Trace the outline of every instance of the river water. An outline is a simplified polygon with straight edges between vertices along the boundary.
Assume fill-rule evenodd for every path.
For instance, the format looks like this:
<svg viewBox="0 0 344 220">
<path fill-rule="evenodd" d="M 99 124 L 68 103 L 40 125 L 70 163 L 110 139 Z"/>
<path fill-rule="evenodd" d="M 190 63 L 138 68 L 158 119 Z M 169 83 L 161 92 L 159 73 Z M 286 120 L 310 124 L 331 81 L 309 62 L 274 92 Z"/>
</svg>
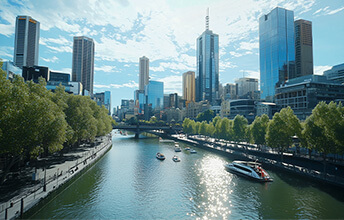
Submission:
<svg viewBox="0 0 344 220">
<path fill-rule="evenodd" d="M 49 203 L 43 207 L 31 218 L 36 219 L 198 219 L 296 219 L 313 219 L 344 218 L 344 202 L 343 191 L 315 183 L 309 180 L 278 171 L 266 169 L 275 181 L 271 183 L 257 183 L 227 172 L 223 165 L 230 162 L 236 158 L 229 158 L 196 148 L 198 154 L 191 154 L 183 149 L 186 145 L 180 143 L 183 152 L 175 153 L 173 144 L 159 143 L 158 138 L 141 138 L 137 140 L 130 136 L 121 136 L 116 133 L 113 137 L 113 147 L 99 162 L 74 182 Z M 160 161 L 154 157 L 157 152 L 165 153 L 166 161 Z M 172 161 L 173 155 L 177 155 L 182 159 L 178 164 Z"/>
</svg>

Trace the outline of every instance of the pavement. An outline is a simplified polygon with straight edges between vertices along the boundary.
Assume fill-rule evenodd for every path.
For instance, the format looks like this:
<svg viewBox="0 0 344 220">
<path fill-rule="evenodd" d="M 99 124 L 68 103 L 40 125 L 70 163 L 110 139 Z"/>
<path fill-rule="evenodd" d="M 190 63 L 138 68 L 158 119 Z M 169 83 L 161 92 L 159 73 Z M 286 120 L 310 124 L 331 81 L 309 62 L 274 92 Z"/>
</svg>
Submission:
<svg viewBox="0 0 344 220">
<path fill-rule="evenodd" d="M 9 181 L 0 187 L 0 219 L 11 219 L 20 217 L 22 213 L 26 211 L 36 204 L 50 193 L 72 178 L 83 169 L 91 165 L 109 149 L 112 145 L 112 138 L 111 133 L 105 136 L 96 138 L 95 144 L 83 144 L 67 153 L 63 153 L 63 155 L 58 154 L 45 158 L 39 159 L 37 163 L 33 164 L 29 164 L 22 170 L 20 174 L 12 175 L 14 179 Z M 22 179 L 15 179 L 16 175 L 20 175 Z"/>
</svg>

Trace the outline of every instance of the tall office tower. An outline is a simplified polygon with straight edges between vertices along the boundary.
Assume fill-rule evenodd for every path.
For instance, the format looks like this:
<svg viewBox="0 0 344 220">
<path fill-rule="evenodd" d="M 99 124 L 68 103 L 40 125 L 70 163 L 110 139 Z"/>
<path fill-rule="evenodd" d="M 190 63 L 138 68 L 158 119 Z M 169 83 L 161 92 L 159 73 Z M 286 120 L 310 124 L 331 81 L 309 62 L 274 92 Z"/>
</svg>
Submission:
<svg viewBox="0 0 344 220">
<path fill-rule="evenodd" d="M 16 20 L 15 35 L 14 59 L 14 64 L 21 68 L 25 66 L 31 67 L 35 65 L 38 66 L 39 43 L 40 27 L 40 23 L 29 16 L 17 16 Z"/>
<path fill-rule="evenodd" d="M 149 59 L 146 57 L 144 56 L 139 59 L 139 90 L 145 90 L 145 86 L 149 83 Z"/>
<path fill-rule="evenodd" d="M 72 75 L 72 81 L 81 82 L 84 88 L 83 95 L 93 96 L 94 69 L 94 59 L 95 47 L 93 39 L 83 36 L 74 37 L 73 48 L 73 52 Z"/>
<path fill-rule="evenodd" d="M 259 36 L 260 58 L 260 79 L 261 99 L 264 99 L 268 101 L 273 101 L 275 94 L 275 88 L 284 83 L 289 77 L 295 75 L 295 54 L 294 31 L 294 13 L 292 11 L 277 7 L 268 14 L 260 17 L 259 24 Z"/>
<path fill-rule="evenodd" d="M 213 33 L 209 28 L 209 10 L 207 10 L 206 23 L 206 29 L 197 39 L 197 52 L 196 56 L 197 62 L 197 83 L 198 88 L 196 88 L 196 101 L 208 100 L 212 105 L 219 97 L 219 36 Z"/>
<path fill-rule="evenodd" d="M 295 64 L 296 68 L 295 75 L 291 75 L 289 79 L 307 75 L 312 75 L 313 73 L 313 59 L 312 36 L 312 22 L 307 20 L 299 19 L 294 22 L 295 30 Z"/>
<path fill-rule="evenodd" d="M 191 71 L 190 71 L 183 73 L 183 98 L 186 102 L 187 106 L 189 102 L 195 102 L 195 72 Z"/>
</svg>

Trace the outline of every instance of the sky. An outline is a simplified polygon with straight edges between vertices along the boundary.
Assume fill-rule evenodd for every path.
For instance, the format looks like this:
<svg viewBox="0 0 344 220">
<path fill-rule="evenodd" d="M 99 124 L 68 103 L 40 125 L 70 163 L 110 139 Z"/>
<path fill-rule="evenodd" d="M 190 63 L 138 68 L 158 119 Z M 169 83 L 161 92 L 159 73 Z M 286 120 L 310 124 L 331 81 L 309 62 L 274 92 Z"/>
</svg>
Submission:
<svg viewBox="0 0 344 220">
<path fill-rule="evenodd" d="M 164 82 L 164 94 L 176 92 L 182 96 L 182 73 L 189 71 L 196 71 L 196 39 L 205 29 L 205 22 L 206 10 L 209 6 L 210 16 L 210 30 L 219 35 L 220 64 L 220 84 L 234 83 L 236 79 L 243 77 L 250 77 L 259 78 L 259 17 L 268 13 L 277 6 L 294 11 L 294 19 L 303 19 L 312 21 L 313 27 L 313 53 L 315 74 L 319 74 L 335 65 L 344 63 L 344 0 L 143 0 L 9 0 L 0 0 L 0 58 L 13 61 L 15 21 L 17 15 L 28 15 L 40 22 L 39 65 L 48 67 L 52 70 L 71 73 L 73 36 L 86 36 L 94 39 L 95 45 L 95 61 L 94 92 L 111 91 L 112 101 L 112 108 L 120 105 L 120 99 L 134 99 L 134 90 L 138 89 L 139 58 L 146 55 L 150 60 L 150 79 Z"/>
</svg>

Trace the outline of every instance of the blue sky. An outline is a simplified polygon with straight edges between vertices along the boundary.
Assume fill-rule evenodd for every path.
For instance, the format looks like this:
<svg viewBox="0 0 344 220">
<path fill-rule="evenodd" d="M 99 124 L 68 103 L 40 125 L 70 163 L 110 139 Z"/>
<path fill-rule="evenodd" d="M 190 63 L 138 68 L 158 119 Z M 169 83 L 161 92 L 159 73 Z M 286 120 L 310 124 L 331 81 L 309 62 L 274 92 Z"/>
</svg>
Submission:
<svg viewBox="0 0 344 220">
<path fill-rule="evenodd" d="M 16 15 L 29 15 L 41 23 L 39 57 L 39 65 L 46 66 L 53 70 L 71 73 L 72 64 L 72 52 L 73 36 L 87 36 L 94 39 L 96 48 L 95 63 L 94 92 L 101 92 L 107 90 L 112 92 L 112 107 L 119 105 L 122 98 L 133 99 L 134 90 L 138 88 L 138 61 L 140 56 L 147 56 L 150 60 L 150 76 L 152 80 L 164 81 L 165 93 L 178 92 L 181 96 L 182 76 L 184 72 L 196 69 L 195 46 L 196 38 L 205 30 L 205 20 L 206 8 L 210 7 L 210 29 L 215 33 L 219 34 L 220 52 L 220 82 L 225 84 L 243 76 L 259 78 L 259 65 L 258 20 L 260 16 L 268 13 L 277 6 L 293 10 L 295 19 L 302 18 L 313 22 L 313 48 L 315 73 L 319 74 L 333 66 L 344 62 L 344 0 L 207 0 L 66 0 L 31 0 L 27 1 L 5 0 L 0 0 L 0 58 L 7 60 L 13 60 L 15 21 Z"/>
</svg>

